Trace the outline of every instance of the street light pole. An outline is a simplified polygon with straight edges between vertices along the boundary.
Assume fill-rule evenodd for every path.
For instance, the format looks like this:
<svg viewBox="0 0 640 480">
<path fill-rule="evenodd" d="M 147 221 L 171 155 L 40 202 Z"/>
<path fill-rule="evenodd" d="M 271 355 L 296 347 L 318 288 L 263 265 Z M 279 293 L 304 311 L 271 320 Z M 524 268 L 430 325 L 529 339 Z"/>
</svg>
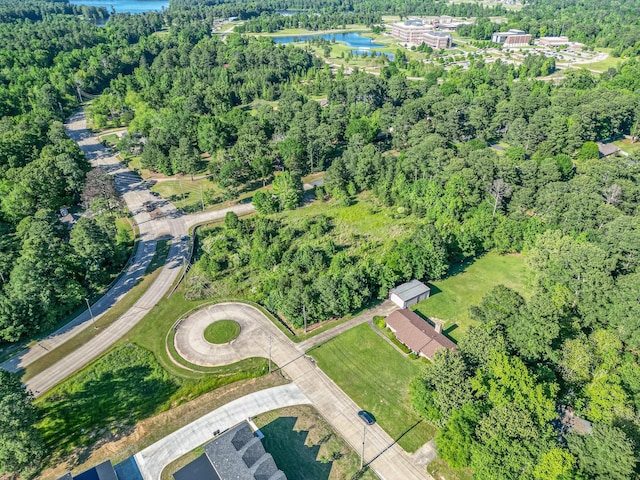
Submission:
<svg viewBox="0 0 640 480">
<path fill-rule="evenodd" d="M 362 453 L 361 457 L 360 470 L 362 470 L 364 466 L 365 445 L 366 433 L 366 425 L 363 425 L 363 429 L 362 446 Z"/>
<path fill-rule="evenodd" d="M 88 298 L 85 298 L 86 303 L 88 307 L 89 312 L 94 326 L 94 330 L 98 328 L 95 322 L 95 318 L 94 318 L 90 304 Z"/>
<path fill-rule="evenodd" d="M 269 338 L 269 373 L 272 373 L 272 358 L 271 354 L 272 350 L 272 336 L 270 333 Z"/>
</svg>

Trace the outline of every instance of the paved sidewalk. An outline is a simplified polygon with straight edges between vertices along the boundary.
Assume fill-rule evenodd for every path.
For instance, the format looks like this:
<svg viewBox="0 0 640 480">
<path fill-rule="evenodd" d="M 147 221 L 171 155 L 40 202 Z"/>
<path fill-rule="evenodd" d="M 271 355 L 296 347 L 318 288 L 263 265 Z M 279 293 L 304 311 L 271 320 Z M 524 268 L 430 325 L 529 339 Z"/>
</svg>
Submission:
<svg viewBox="0 0 640 480">
<path fill-rule="evenodd" d="M 295 345 L 267 318 L 257 309 L 247 304 L 235 303 L 226 303 L 205 308 L 193 323 L 185 321 L 179 326 L 176 338 L 178 351 L 190 351 L 193 355 L 186 359 L 195 364 L 207 365 L 228 362 L 236 353 L 234 349 L 215 347 L 203 341 L 196 341 L 196 347 L 191 349 L 186 343 L 201 336 L 205 327 L 215 319 L 227 318 L 239 321 L 250 329 L 251 334 L 244 335 L 241 347 L 247 351 L 238 353 L 239 357 L 257 356 L 268 357 L 270 352 L 273 360 L 310 400 L 313 405 L 356 452 L 361 452 L 363 431 L 366 427 L 365 458 L 381 479 L 390 480 L 432 479 L 425 469 L 408 454 L 377 424 L 365 426 L 357 414 L 360 409 L 304 352 L 304 343 Z M 357 324 L 365 322 L 370 317 L 393 307 L 386 302 L 373 312 L 369 312 L 328 332 L 323 332 L 324 337 L 317 342 L 326 340 Z M 243 337 L 242 332 L 235 343 Z M 189 332 L 179 332 L 183 328 Z"/>
<path fill-rule="evenodd" d="M 230 428 L 248 418 L 273 410 L 290 406 L 312 403 L 295 384 L 289 384 L 256 392 L 233 401 L 205 415 L 197 420 L 167 436 L 138 453 L 134 456 L 140 472 L 145 480 L 159 480 L 164 469 L 168 464 L 201 445 L 213 439 L 213 431 L 218 430 L 223 431 Z"/>
<path fill-rule="evenodd" d="M 116 186 L 139 226 L 140 241 L 134 261 L 128 271 L 92 308 L 94 315 L 99 316 L 108 310 L 134 286 L 143 275 L 155 252 L 157 241 L 161 239 L 171 239 L 171 247 L 165 264 L 157 279 L 134 305 L 115 322 L 97 336 L 58 362 L 26 382 L 26 386 L 37 397 L 84 366 L 104 352 L 123 336 L 155 306 L 167 292 L 181 271 L 183 259 L 187 254 L 188 245 L 185 238 L 189 225 L 223 219 L 229 210 L 242 215 L 253 211 L 253 204 L 244 204 L 187 216 L 180 214 L 171 203 L 156 198 L 137 175 L 125 168 L 113 154 L 88 130 L 84 110 L 79 110 L 65 126 L 70 138 L 75 140 L 93 166 L 103 168 L 115 177 Z M 70 339 L 84 329 L 92 326 L 90 314 L 86 311 L 67 325 L 30 348 L 15 356 L 0 366 L 11 371 L 22 369 Z M 149 213 L 144 206 L 149 201 L 156 208 Z"/>
</svg>

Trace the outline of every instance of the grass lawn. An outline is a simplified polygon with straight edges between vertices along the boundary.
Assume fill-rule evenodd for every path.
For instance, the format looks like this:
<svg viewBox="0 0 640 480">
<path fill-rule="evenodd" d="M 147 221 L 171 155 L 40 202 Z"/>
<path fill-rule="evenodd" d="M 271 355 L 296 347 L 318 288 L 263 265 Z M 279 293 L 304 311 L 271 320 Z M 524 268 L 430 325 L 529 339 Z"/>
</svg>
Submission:
<svg viewBox="0 0 640 480">
<path fill-rule="evenodd" d="M 36 401 L 42 419 L 38 426 L 50 450 L 61 456 L 68 455 L 74 448 L 87 446 L 106 436 L 118 436 L 128 433 L 136 422 L 174 407 L 215 389 L 238 381 L 263 375 L 269 371 L 266 359 L 249 359 L 217 369 L 199 379 L 186 378 L 172 374 L 163 367 L 151 351 L 134 344 L 121 344 L 82 370 L 63 382 Z"/>
<path fill-rule="evenodd" d="M 419 374 L 423 366 L 421 362 L 405 358 L 370 328 L 369 324 L 362 324 L 319 346 L 309 352 L 317 361 L 319 366 L 330 377 L 363 409 L 369 411 L 384 430 L 408 452 L 413 452 L 433 437 L 436 429 L 423 421 L 412 409 L 409 398 L 409 382 Z"/>
<path fill-rule="evenodd" d="M 110 431 L 87 445 L 74 449 L 72 454 L 67 457 L 67 461 L 50 461 L 51 467 L 43 471 L 38 478 L 47 480 L 59 478 L 69 470 L 76 474 L 110 459 L 114 465 L 120 462 L 164 437 L 215 409 L 232 401 L 254 392 L 288 383 L 281 375 L 273 374 L 245 380 L 226 385 L 186 403 L 180 405 L 138 422 L 135 426 Z M 173 480 L 171 474 L 190 461 L 183 458 L 184 463 L 178 465 L 178 460 L 168 466 L 163 474 L 162 479 Z M 164 475 L 172 466 L 176 466 L 168 475 Z"/>
<path fill-rule="evenodd" d="M 286 475 L 288 480 L 337 480 L 350 479 L 359 469 L 359 456 L 331 427 L 312 406 L 295 406 L 265 413 L 253 419 L 264 435 L 263 444 L 265 448 L 274 458 L 277 465 Z M 371 480 L 378 478 L 373 472 L 367 471 L 360 479 Z"/>
<path fill-rule="evenodd" d="M 623 138 L 619 140 L 612 142 L 622 150 L 630 155 L 640 152 L 640 142 L 633 143 L 630 139 Z"/>
<path fill-rule="evenodd" d="M 113 133 L 109 133 L 111 134 L 102 135 L 99 139 L 109 147 L 115 147 L 115 146 L 118 142 L 120 140 L 117 134 Z"/>
<path fill-rule="evenodd" d="M 141 281 L 130 290 L 126 295 L 104 314 L 96 320 L 97 329 L 88 327 L 61 345 L 29 365 L 25 370 L 21 380 L 25 381 L 40 373 L 78 348 L 103 331 L 131 308 L 158 276 L 165 262 L 170 246 L 168 240 L 162 240 L 157 243 L 156 251 Z"/>
<path fill-rule="evenodd" d="M 230 320 L 221 320 L 213 323 L 206 327 L 204 334 L 205 340 L 213 344 L 225 344 L 237 338 L 240 333 L 240 326 L 236 321 Z"/>
<path fill-rule="evenodd" d="M 180 384 L 161 368 L 151 352 L 133 345 L 116 348 L 36 401 L 42 417 L 39 427 L 49 448 L 62 453 L 67 453 L 73 447 L 91 442 L 95 437 L 104 433 L 103 429 L 123 428 L 156 412 L 159 407 L 167 402 L 180 388 Z"/>
<path fill-rule="evenodd" d="M 151 190 L 159 193 L 162 197 L 171 202 L 179 209 L 189 212 L 202 211 L 202 200 L 205 204 L 205 207 L 211 203 L 216 203 L 220 201 L 221 190 L 209 178 L 204 178 L 191 181 L 190 179 L 174 180 L 159 182 L 152 186 Z"/>
<path fill-rule="evenodd" d="M 453 268 L 448 277 L 443 280 L 430 283 L 431 291 L 431 297 L 411 307 L 424 316 L 437 318 L 445 321 L 444 332 L 457 341 L 467 331 L 472 322 L 469 315 L 469 308 L 479 304 L 484 295 L 492 288 L 497 285 L 502 284 L 517 291 L 526 298 L 529 296 L 529 287 L 531 276 L 525 265 L 525 261 L 523 255 L 501 255 L 491 252 L 470 263 L 464 264 Z"/>
<path fill-rule="evenodd" d="M 180 180 L 171 180 L 159 182 L 152 186 L 151 190 L 160 194 L 160 196 L 173 203 L 175 207 L 188 213 L 198 212 L 202 211 L 202 201 L 206 210 L 222 208 L 226 207 L 230 204 L 224 199 L 224 191 L 219 187 L 217 183 L 212 182 L 210 178 L 202 178 L 191 181 L 187 178 Z M 261 183 L 257 184 L 245 185 L 241 188 L 237 197 L 233 198 L 234 203 L 250 198 L 256 191 L 263 188 Z"/>
<path fill-rule="evenodd" d="M 385 242 L 391 239 L 401 237 L 410 233 L 417 220 L 409 217 L 396 218 L 392 209 L 380 206 L 376 198 L 369 191 L 358 195 L 356 203 L 346 206 L 335 200 L 327 202 L 316 201 L 306 207 L 284 212 L 280 215 L 285 221 L 291 223 L 300 222 L 318 215 L 324 215 L 333 219 L 336 244 L 343 245 L 354 243 L 353 248 L 357 250 L 366 239 L 375 242 Z M 357 238 L 358 242 L 354 242 Z"/>
<path fill-rule="evenodd" d="M 451 467 L 442 459 L 436 459 L 428 464 L 427 471 L 433 476 L 435 480 L 473 480 L 473 475 L 471 471 L 467 469 L 455 469 Z"/>
<path fill-rule="evenodd" d="M 601 72 L 605 72 L 610 68 L 615 68 L 624 61 L 624 59 L 611 56 L 612 49 L 599 49 L 596 51 L 601 52 L 608 53 L 608 57 L 603 60 L 595 62 L 575 64 L 574 65 L 581 68 L 586 68 L 592 70 L 596 70 Z"/>
</svg>

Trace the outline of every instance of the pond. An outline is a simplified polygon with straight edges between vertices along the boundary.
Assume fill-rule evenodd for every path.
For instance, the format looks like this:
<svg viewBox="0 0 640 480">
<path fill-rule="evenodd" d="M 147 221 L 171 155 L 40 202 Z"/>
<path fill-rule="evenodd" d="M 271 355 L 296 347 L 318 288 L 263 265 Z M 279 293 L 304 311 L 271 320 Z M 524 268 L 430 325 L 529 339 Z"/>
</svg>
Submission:
<svg viewBox="0 0 640 480">
<path fill-rule="evenodd" d="M 150 11 L 160 11 L 164 8 L 168 8 L 169 4 L 169 0 L 70 0 L 70 3 L 87 5 L 97 7 L 105 7 L 110 13 L 112 7 L 115 9 L 116 13 L 142 13 Z"/>
<path fill-rule="evenodd" d="M 354 50 L 350 50 L 350 54 L 351 53 L 358 56 L 366 56 L 373 57 L 386 56 L 392 62 L 395 58 L 395 54 L 388 52 L 382 52 L 374 50 L 364 49 L 356 49 Z"/>
<path fill-rule="evenodd" d="M 338 42 L 343 43 L 350 47 L 355 48 L 349 52 L 359 56 L 378 56 L 382 55 L 386 56 L 389 60 L 393 61 L 394 57 L 393 53 L 375 51 L 374 49 L 386 47 L 385 45 L 373 42 L 371 38 L 363 36 L 360 32 L 350 32 L 348 33 L 315 34 L 280 36 L 272 37 L 275 42 L 281 44 L 298 43 L 310 41 L 314 39 L 322 39 L 331 42 Z"/>
<path fill-rule="evenodd" d="M 374 43 L 371 38 L 366 37 L 357 32 L 350 32 L 348 33 L 316 34 L 281 36 L 272 37 L 275 43 L 286 44 L 304 42 L 314 39 L 323 39 L 331 42 L 333 41 L 343 43 L 350 47 L 357 49 L 364 49 L 381 48 L 386 45 Z"/>
</svg>

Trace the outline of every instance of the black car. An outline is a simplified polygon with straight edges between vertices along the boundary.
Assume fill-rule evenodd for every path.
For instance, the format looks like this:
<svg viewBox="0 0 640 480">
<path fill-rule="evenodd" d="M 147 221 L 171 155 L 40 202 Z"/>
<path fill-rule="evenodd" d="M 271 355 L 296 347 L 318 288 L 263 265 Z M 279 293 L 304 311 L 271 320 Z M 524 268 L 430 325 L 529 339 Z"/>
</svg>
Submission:
<svg viewBox="0 0 640 480">
<path fill-rule="evenodd" d="M 373 416 L 369 413 L 363 410 L 362 410 L 358 412 L 358 416 L 366 423 L 369 425 L 375 424 L 375 420 Z"/>
</svg>

